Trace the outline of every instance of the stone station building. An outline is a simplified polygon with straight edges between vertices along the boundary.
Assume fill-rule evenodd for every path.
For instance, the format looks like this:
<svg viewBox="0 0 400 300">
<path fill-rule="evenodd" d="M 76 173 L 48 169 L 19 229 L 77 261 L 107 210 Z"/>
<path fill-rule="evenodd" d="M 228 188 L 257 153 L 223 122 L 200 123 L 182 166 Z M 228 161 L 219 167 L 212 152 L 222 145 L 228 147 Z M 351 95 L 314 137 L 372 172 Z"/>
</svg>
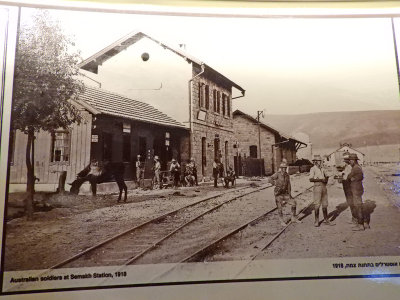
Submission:
<svg viewBox="0 0 400 300">
<path fill-rule="evenodd" d="M 262 159 L 263 169 L 263 175 L 275 173 L 283 159 L 287 159 L 288 165 L 293 163 L 297 160 L 296 153 L 298 149 L 308 146 L 307 144 L 279 131 L 271 126 L 259 121 L 255 118 L 239 110 L 233 111 L 233 126 L 235 134 L 235 150 L 236 172 L 240 174 L 242 170 L 239 170 L 238 163 L 242 165 L 245 159 L 248 163 L 257 166 L 257 162 L 252 160 Z M 253 175 L 250 169 L 246 171 Z M 254 175 L 260 173 L 257 170 Z"/>
<path fill-rule="evenodd" d="M 129 91 L 132 83 L 139 82 L 144 78 L 156 78 L 162 82 L 161 87 L 155 91 L 143 93 L 140 99 L 157 107 L 162 105 L 166 108 L 163 111 L 188 127 L 190 135 L 188 151 L 175 158 L 182 164 L 186 163 L 191 157 L 195 159 L 197 167 L 199 180 L 205 177 L 209 179 L 212 175 L 212 167 L 214 159 L 219 159 L 225 167 L 229 165 L 233 166 L 233 147 L 235 140 L 232 110 L 232 100 L 244 96 L 246 90 L 202 61 L 188 54 L 181 48 L 168 45 L 142 32 L 133 32 L 115 42 L 83 61 L 80 65 L 81 69 L 98 75 L 96 80 L 105 84 L 110 81 L 105 74 L 123 74 L 122 68 L 126 69 L 126 76 L 130 78 L 130 83 L 118 82 L 119 87 Z M 142 57 L 146 52 L 146 64 L 135 58 Z M 117 86 L 116 82 L 112 80 L 109 84 L 113 89 Z M 233 90 L 239 91 L 238 96 L 233 96 Z M 168 101 L 172 104 L 165 107 L 164 101 Z M 121 67 L 121 62 L 126 62 L 126 66 Z M 121 54 L 122 58 L 115 58 Z"/>
</svg>

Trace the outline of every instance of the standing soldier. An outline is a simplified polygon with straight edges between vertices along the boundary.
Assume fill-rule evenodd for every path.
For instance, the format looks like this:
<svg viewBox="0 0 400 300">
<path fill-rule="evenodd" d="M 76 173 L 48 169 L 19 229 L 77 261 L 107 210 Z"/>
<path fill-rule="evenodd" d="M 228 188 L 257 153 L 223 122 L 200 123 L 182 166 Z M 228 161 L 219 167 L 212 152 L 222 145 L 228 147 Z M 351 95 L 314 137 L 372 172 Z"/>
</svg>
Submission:
<svg viewBox="0 0 400 300">
<path fill-rule="evenodd" d="M 153 187 L 158 188 L 156 187 L 161 188 L 161 186 L 162 188 L 160 179 L 161 165 L 158 156 L 154 156 L 154 174 L 153 183 Z"/>
<path fill-rule="evenodd" d="M 181 174 L 180 170 L 180 166 L 176 159 L 172 159 L 170 167 L 170 171 L 173 178 L 174 184 L 174 188 L 177 189 L 179 185 L 180 177 Z"/>
<path fill-rule="evenodd" d="M 217 183 L 219 174 L 219 164 L 217 159 L 215 159 L 213 163 L 213 173 L 214 183 L 214 187 L 217 187 Z"/>
<path fill-rule="evenodd" d="M 283 227 L 287 225 L 283 218 L 283 211 L 282 207 L 284 202 L 291 203 L 291 209 L 292 215 L 291 220 L 292 222 L 301 223 L 301 221 L 296 218 L 296 203 L 295 199 L 291 196 L 291 192 L 290 175 L 286 172 L 287 164 L 281 162 L 280 166 L 279 171 L 274 174 L 270 177 L 271 183 L 276 186 L 274 190 L 275 200 L 277 205 L 280 222 Z"/>
<path fill-rule="evenodd" d="M 355 214 L 357 219 L 357 223 L 353 229 L 355 231 L 362 231 L 366 228 L 370 228 L 368 219 L 364 221 L 362 202 L 362 196 L 364 192 L 362 181 L 363 181 L 363 172 L 361 167 L 358 163 L 358 159 L 357 154 L 351 153 L 349 156 L 349 161 L 352 168 L 350 173 L 347 178 L 350 182 L 351 189 L 354 208 Z"/>
<path fill-rule="evenodd" d="M 136 175 L 137 185 L 139 188 L 140 184 L 140 180 L 142 179 L 143 171 L 143 164 L 141 160 L 141 155 L 137 155 L 137 159 L 135 163 L 136 169 Z"/>
<path fill-rule="evenodd" d="M 310 173 L 309 180 L 314 183 L 313 191 L 314 203 L 315 219 L 314 226 L 319 228 L 319 209 L 322 204 L 322 208 L 324 220 L 324 224 L 329 225 L 336 225 L 330 222 L 328 218 L 328 214 L 327 209 L 328 205 L 327 184 L 329 176 L 328 176 L 326 171 L 322 165 L 322 159 L 320 155 L 315 155 L 313 160 L 314 166 L 310 169 Z"/>
<path fill-rule="evenodd" d="M 352 217 L 351 221 L 348 222 L 352 224 L 357 224 L 357 216 L 355 212 L 353 201 L 353 198 L 351 188 L 351 181 L 347 178 L 350 173 L 352 169 L 349 159 L 349 154 L 347 153 L 343 156 L 345 164 L 345 168 L 342 173 L 342 183 L 346 201 L 350 209 Z"/>
<path fill-rule="evenodd" d="M 219 172 L 218 176 L 222 184 L 223 187 L 224 185 L 224 179 L 223 181 L 224 175 L 224 166 L 222 162 L 220 160 L 218 163 L 218 168 Z"/>
</svg>

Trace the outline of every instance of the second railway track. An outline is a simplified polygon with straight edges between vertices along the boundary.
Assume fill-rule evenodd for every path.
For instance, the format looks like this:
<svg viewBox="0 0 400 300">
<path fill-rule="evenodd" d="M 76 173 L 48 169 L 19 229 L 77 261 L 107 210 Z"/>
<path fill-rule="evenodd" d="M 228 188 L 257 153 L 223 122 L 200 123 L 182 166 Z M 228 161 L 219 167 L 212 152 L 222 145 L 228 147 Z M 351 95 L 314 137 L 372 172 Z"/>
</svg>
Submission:
<svg viewBox="0 0 400 300">
<path fill-rule="evenodd" d="M 192 222 L 198 219 L 202 216 L 215 210 L 222 206 L 227 204 L 246 195 L 251 194 L 270 187 L 270 184 L 259 187 L 250 186 L 233 190 L 228 190 L 224 193 L 205 198 L 192 204 L 177 209 L 147 221 L 97 244 L 53 266 L 49 269 L 54 269 L 62 267 L 85 267 L 100 266 L 123 265 L 129 264 L 133 262 L 132 258 L 138 257 L 151 250 L 164 240 Z"/>
</svg>

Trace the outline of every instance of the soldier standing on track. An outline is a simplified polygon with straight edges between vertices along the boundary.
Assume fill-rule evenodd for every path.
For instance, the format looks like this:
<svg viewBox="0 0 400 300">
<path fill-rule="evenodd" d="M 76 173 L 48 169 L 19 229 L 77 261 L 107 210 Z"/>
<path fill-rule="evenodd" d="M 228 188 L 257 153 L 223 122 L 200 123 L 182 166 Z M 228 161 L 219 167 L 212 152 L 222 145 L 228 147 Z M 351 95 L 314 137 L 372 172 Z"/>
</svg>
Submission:
<svg viewBox="0 0 400 300">
<path fill-rule="evenodd" d="M 271 183 L 276 186 L 274 190 L 275 200 L 277 205 L 280 222 L 283 227 L 287 225 L 283 218 L 283 210 L 282 205 L 283 207 L 284 202 L 291 204 L 291 211 L 292 213 L 291 222 L 301 223 L 301 221 L 296 218 L 296 203 L 295 199 L 291 195 L 291 191 L 290 176 L 286 171 L 287 167 L 287 163 L 281 163 L 279 171 L 274 174 L 270 177 Z"/>
<path fill-rule="evenodd" d="M 351 230 L 358 231 L 362 231 L 366 228 L 370 228 L 369 224 L 369 220 L 365 219 L 364 218 L 362 203 L 362 196 L 364 192 L 362 181 L 363 181 L 363 173 L 362 169 L 358 163 L 358 159 L 357 154 L 351 153 L 349 156 L 349 161 L 352 168 L 350 173 L 348 176 L 348 180 L 350 180 L 350 183 L 353 201 L 354 208 L 357 220 L 357 224 Z"/>
<path fill-rule="evenodd" d="M 309 180 L 314 183 L 313 191 L 314 203 L 315 219 L 314 226 L 319 228 L 319 209 L 322 204 L 322 208 L 324 219 L 324 224 L 329 225 L 336 225 L 329 221 L 327 209 L 328 205 L 327 184 L 329 176 L 327 175 L 327 171 L 323 168 L 321 155 L 315 155 L 313 159 L 314 166 L 310 169 L 310 173 Z"/>
<path fill-rule="evenodd" d="M 352 218 L 349 222 L 351 224 L 357 224 L 357 217 L 354 206 L 353 202 L 353 198 L 351 188 L 351 181 L 347 178 L 350 173 L 352 169 L 349 159 L 349 155 L 350 154 L 346 153 L 343 158 L 346 165 L 345 168 L 342 173 L 342 183 L 346 201 L 349 207 L 351 212 Z"/>
</svg>

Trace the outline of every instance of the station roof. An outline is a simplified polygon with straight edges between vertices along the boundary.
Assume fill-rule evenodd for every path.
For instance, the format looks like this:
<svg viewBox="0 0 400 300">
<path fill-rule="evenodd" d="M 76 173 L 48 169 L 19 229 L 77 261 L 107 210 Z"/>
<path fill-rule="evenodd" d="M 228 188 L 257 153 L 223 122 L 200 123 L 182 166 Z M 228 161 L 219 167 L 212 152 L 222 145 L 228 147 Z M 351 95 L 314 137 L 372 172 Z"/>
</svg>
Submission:
<svg viewBox="0 0 400 300">
<path fill-rule="evenodd" d="M 98 88 L 86 86 L 84 91 L 75 102 L 76 102 L 87 110 L 95 115 L 101 114 L 123 118 L 138 121 L 159 125 L 187 129 L 186 126 L 163 113 L 149 104 L 134 100 L 121 95 Z"/>
<path fill-rule="evenodd" d="M 192 56 L 184 51 L 180 48 L 171 46 L 140 31 L 134 31 L 116 41 L 93 55 L 81 62 L 78 66 L 83 69 L 98 74 L 98 66 L 112 57 L 118 54 L 143 38 L 147 38 L 153 41 L 158 44 L 165 49 L 167 49 L 180 56 L 189 63 L 194 63 L 200 66 L 204 64 L 206 72 L 211 72 L 217 78 L 229 84 L 234 87 L 240 91 L 244 94 L 245 90 L 237 84 L 229 79 L 206 64 L 200 60 Z"/>
</svg>

